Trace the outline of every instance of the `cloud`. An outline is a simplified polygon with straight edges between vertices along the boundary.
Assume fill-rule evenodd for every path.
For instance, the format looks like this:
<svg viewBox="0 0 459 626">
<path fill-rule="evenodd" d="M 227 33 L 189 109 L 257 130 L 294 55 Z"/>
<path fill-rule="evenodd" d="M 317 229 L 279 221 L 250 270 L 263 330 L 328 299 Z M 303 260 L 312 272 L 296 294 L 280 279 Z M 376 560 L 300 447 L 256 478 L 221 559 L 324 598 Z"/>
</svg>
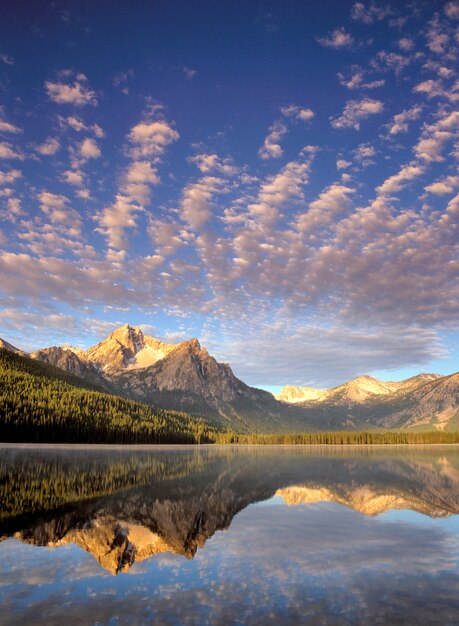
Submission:
<svg viewBox="0 0 459 626">
<path fill-rule="evenodd" d="M 113 85 L 118 88 L 124 95 L 128 95 L 130 90 L 128 82 L 135 78 L 134 70 L 130 69 L 130 70 L 116 74 L 113 79 Z"/>
<path fill-rule="evenodd" d="M 75 116 L 70 116 L 66 117 L 59 116 L 58 119 L 61 126 L 65 128 L 69 127 L 77 132 L 90 132 L 94 134 L 97 138 L 104 138 L 104 132 L 102 128 L 97 124 L 88 125 L 84 123 L 81 119 Z"/>
<path fill-rule="evenodd" d="M 447 2 L 444 7 L 444 10 L 448 18 L 452 20 L 458 20 L 459 18 L 459 4 L 456 0 L 455 2 L 451 1 L 453 2 Z"/>
<path fill-rule="evenodd" d="M 432 52 L 439 55 L 445 55 L 447 51 L 447 47 L 450 39 L 448 34 L 442 30 L 442 25 L 437 14 L 430 22 L 426 35 L 428 48 Z"/>
<path fill-rule="evenodd" d="M 96 231 L 106 236 L 110 247 L 120 250 L 127 249 L 126 235 L 125 230 L 128 228 L 134 229 L 137 225 L 136 215 L 144 210 L 137 204 L 131 198 L 121 194 L 117 194 L 114 202 L 103 210 L 98 216 L 98 220 L 99 226 Z"/>
<path fill-rule="evenodd" d="M 395 135 L 400 133 L 404 133 L 408 132 L 408 122 L 416 120 L 420 117 L 423 109 L 421 105 L 414 105 L 414 106 L 401 112 L 401 113 L 394 115 L 392 122 L 389 127 L 389 135 Z"/>
<path fill-rule="evenodd" d="M 393 326 L 388 334 L 384 328 L 368 328 L 342 324 L 331 325 L 309 324 L 290 326 L 277 320 L 272 323 L 260 323 L 244 336 L 244 340 L 230 336 L 224 344 L 210 342 L 211 348 L 222 360 L 234 364 L 235 374 L 252 385 L 274 385 L 293 384 L 323 387 L 341 384 L 346 380 L 378 370 L 398 369 L 402 367 L 417 366 L 443 356 L 444 352 L 435 333 L 429 330 L 421 330 L 416 327 Z"/>
<path fill-rule="evenodd" d="M 185 76 L 188 80 L 191 80 L 196 77 L 197 73 L 198 73 L 196 69 L 193 69 L 187 66 L 184 66 L 183 68 L 183 72 Z"/>
<path fill-rule="evenodd" d="M 67 183 L 77 187 L 82 187 L 84 184 L 84 173 L 79 170 L 66 170 L 63 175 L 64 178 Z"/>
<path fill-rule="evenodd" d="M 376 162 L 372 159 L 376 154 L 376 149 L 370 144 L 360 144 L 353 152 L 354 159 L 364 167 L 367 167 L 374 164 Z"/>
<path fill-rule="evenodd" d="M 288 203 L 294 203 L 303 199 L 303 186 L 309 182 L 310 168 L 316 149 L 312 147 L 304 150 L 302 156 L 304 160 L 292 161 L 282 168 L 278 174 L 270 177 L 261 185 L 256 201 L 248 206 L 249 214 L 258 221 L 266 225 L 271 224 L 278 218 L 280 209 Z"/>
<path fill-rule="evenodd" d="M 44 156 L 51 156 L 55 154 L 60 148 L 60 143 L 58 139 L 52 137 L 48 137 L 44 142 L 36 147 L 36 151 L 40 154 Z"/>
<path fill-rule="evenodd" d="M 414 43 L 412 39 L 408 37 L 403 37 L 398 40 L 398 44 L 399 48 L 405 52 L 410 52 L 415 48 Z"/>
<path fill-rule="evenodd" d="M 42 212 L 49 217 L 50 221 L 55 224 L 62 224 L 70 227 L 73 235 L 75 236 L 79 234 L 81 226 L 81 219 L 79 213 L 70 207 L 68 205 L 68 200 L 64 195 L 56 194 L 46 191 L 42 191 L 38 196 Z"/>
<path fill-rule="evenodd" d="M 156 157 L 162 155 L 168 146 L 179 139 L 179 134 L 166 120 L 159 120 L 157 121 L 146 121 L 138 123 L 131 129 L 128 139 L 132 146 L 130 150 L 130 154 L 133 159 L 139 159 L 151 157 Z"/>
<path fill-rule="evenodd" d="M 322 46 L 335 49 L 349 48 L 353 46 L 354 42 L 354 38 L 350 34 L 345 31 L 344 27 L 336 29 L 326 37 L 317 39 Z"/>
<path fill-rule="evenodd" d="M 149 203 L 151 195 L 151 186 L 159 184 L 160 180 L 156 168 L 167 147 L 179 138 L 178 132 L 165 119 L 153 120 L 147 119 L 133 126 L 127 136 L 128 146 L 125 151 L 130 160 L 122 175 L 118 192 L 113 203 L 105 208 L 95 216 L 99 226 L 96 231 L 106 236 L 110 247 L 121 250 L 127 247 L 127 229 L 135 229 L 137 225 L 137 216 L 144 212 L 144 206 Z M 158 107 L 153 107 L 153 114 Z"/>
<path fill-rule="evenodd" d="M 239 170 L 234 164 L 232 160 L 228 158 L 222 158 L 214 153 L 202 153 L 188 158 L 189 162 L 195 164 L 202 173 L 207 174 L 214 172 L 217 172 L 231 177 L 237 174 Z"/>
<path fill-rule="evenodd" d="M 388 5 L 384 6 L 377 6 L 376 4 L 372 3 L 368 6 L 360 2 L 356 2 L 353 6 L 351 12 L 351 20 L 358 21 L 368 25 L 376 21 L 380 21 L 393 13 L 391 8 Z"/>
<path fill-rule="evenodd" d="M 445 87 L 444 83 L 440 80 L 428 79 L 416 85 L 413 89 L 413 93 L 418 93 L 425 94 L 428 99 L 437 98 L 444 98 L 452 102 L 456 102 L 459 101 L 459 94 L 456 85 L 451 90 Z"/>
<path fill-rule="evenodd" d="M 350 78 L 346 78 L 342 72 L 338 73 L 338 78 L 341 85 L 351 90 L 362 89 L 373 89 L 381 87 L 385 85 L 385 80 L 381 79 L 370 81 L 365 82 L 365 76 L 364 71 L 359 68 L 354 67 L 354 71 Z"/>
<path fill-rule="evenodd" d="M 374 58 L 370 61 L 370 66 L 377 71 L 393 71 L 397 77 L 402 73 L 405 68 L 413 62 L 414 57 L 405 56 L 401 54 L 393 52 L 387 52 L 383 50 L 376 54 Z"/>
<path fill-rule="evenodd" d="M 401 190 L 406 186 L 406 184 L 425 173 L 425 167 L 415 162 L 409 164 L 402 167 L 397 174 L 391 176 L 384 181 L 377 189 L 378 194 L 383 195 L 389 195 Z"/>
<path fill-rule="evenodd" d="M 22 129 L 10 123 L 3 119 L 0 119 L 0 133 L 8 133 L 17 134 L 22 132 Z M 0 108 L 0 114 L 2 111 L 1 106 Z"/>
<path fill-rule="evenodd" d="M 265 160 L 273 158 L 280 158 L 283 154 L 283 150 L 280 143 L 288 131 L 287 127 L 282 121 L 278 120 L 270 127 L 269 132 L 264 141 L 263 146 L 259 149 L 258 153 L 261 158 Z"/>
<path fill-rule="evenodd" d="M 45 87 L 48 97 L 54 102 L 58 104 L 70 104 L 79 107 L 90 105 L 97 105 L 97 100 L 96 93 L 86 86 L 86 76 L 79 74 L 77 79 L 72 83 L 45 81 Z"/>
<path fill-rule="evenodd" d="M 424 190 L 429 193 L 440 196 L 453 193 L 455 189 L 459 187 L 459 174 L 454 176 L 448 176 L 434 182 L 424 187 Z"/>
<path fill-rule="evenodd" d="M 352 162 L 344 159 L 338 159 L 336 162 L 336 166 L 338 170 L 345 169 L 349 168 L 352 164 Z"/>
<path fill-rule="evenodd" d="M 14 59 L 10 56 L 6 54 L 2 53 L 0 53 L 0 61 L 1 61 L 7 65 L 11 65 L 10 66 L 14 65 Z"/>
<path fill-rule="evenodd" d="M 352 100 L 347 102 L 341 116 L 330 118 L 332 127 L 336 129 L 351 128 L 358 130 L 360 129 L 360 122 L 375 114 L 382 112 L 383 108 L 383 104 L 381 101 L 368 98 L 364 98 L 361 100 Z"/>
<path fill-rule="evenodd" d="M 288 118 L 292 118 L 303 121 L 308 121 L 312 119 L 316 114 L 309 108 L 305 108 L 295 105 L 290 105 L 281 108 L 281 114 Z"/>
<path fill-rule="evenodd" d="M 24 160 L 24 155 L 20 151 L 13 147 L 11 143 L 7 142 L 0 142 L 0 159 L 20 160 Z"/>
<path fill-rule="evenodd" d="M 229 191 L 225 180 L 221 178 L 213 176 L 203 176 L 198 182 L 189 184 L 184 188 L 180 204 L 182 218 L 192 230 L 200 230 L 210 218 L 212 214 L 213 200 L 215 195 L 225 194 Z"/>
<path fill-rule="evenodd" d="M 22 172 L 21 171 L 17 169 L 13 169 L 6 172 L 0 171 L 0 186 L 13 183 L 16 180 L 22 176 Z"/>
<path fill-rule="evenodd" d="M 426 162 L 441 162 L 445 159 L 442 154 L 444 148 L 447 143 L 458 136 L 459 128 L 459 111 L 454 111 L 440 116 L 437 121 L 431 124 L 425 124 L 420 138 L 414 149 L 416 156 Z"/>
<path fill-rule="evenodd" d="M 350 207 L 350 202 L 349 195 L 354 193 L 356 189 L 345 186 L 339 183 L 333 183 L 322 192 L 317 199 L 309 204 L 308 211 L 300 215 L 297 220 L 297 226 L 300 231 L 315 231 L 318 227 L 330 224 L 335 220 L 338 215 L 346 213 Z"/>
<path fill-rule="evenodd" d="M 81 156 L 84 160 L 92 159 L 96 159 L 101 156 L 101 152 L 95 140 L 91 138 L 87 138 L 82 141 L 79 147 L 79 152 Z"/>
</svg>

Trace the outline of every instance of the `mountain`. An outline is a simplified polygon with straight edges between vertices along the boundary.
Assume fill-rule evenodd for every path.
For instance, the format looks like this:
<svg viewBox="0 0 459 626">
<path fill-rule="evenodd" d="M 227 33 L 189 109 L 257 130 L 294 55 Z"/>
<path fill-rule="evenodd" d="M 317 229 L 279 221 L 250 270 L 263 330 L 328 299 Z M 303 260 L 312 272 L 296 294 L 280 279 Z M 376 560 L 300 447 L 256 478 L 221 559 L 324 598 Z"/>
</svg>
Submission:
<svg viewBox="0 0 459 626">
<path fill-rule="evenodd" d="M 435 374 L 420 374 L 399 382 L 391 381 L 385 383 L 367 375 L 361 376 L 335 388 L 327 389 L 317 389 L 309 387 L 301 387 L 286 385 L 276 397 L 278 400 L 289 403 L 302 403 L 314 401 L 325 402 L 335 405 L 343 405 L 351 403 L 363 404 L 369 400 L 378 396 L 385 396 L 404 391 L 413 390 L 426 383 L 442 377 Z"/>
<path fill-rule="evenodd" d="M 11 344 L 0 338 L 0 349 L 3 349 L 13 353 L 22 355 L 26 356 L 26 353 L 19 349 L 15 347 Z"/>
<path fill-rule="evenodd" d="M 32 353 L 31 357 L 54 365 L 98 384 L 110 391 L 159 407 L 181 411 L 209 420 L 215 424 L 244 432 L 256 430 L 261 431 L 304 430 L 303 412 L 294 407 L 287 407 L 278 401 L 268 392 L 250 387 L 237 378 L 228 364 L 220 363 L 204 349 L 196 338 L 177 344 L 168 344 L 150 336 L 144 335 L 140 328 L 126 324 L 113 332 L 104 340 L 85 351 L 69 347 L 57 347 L 45 348 Z"/>
<path fill-rule="evenodd" d="M 335 430 L 360 430 L 394 428 L 453 430 L 459 427 L 459 387 L 457 376 L 443 377 L 433 374 L 421 374 L 402 381 L 383 382 L 369 376 L 361 376 L 332 389 L 286 386 L 277 398 L 265 391 L 248 386 L 236 377 L 228 364 L 218 362 L 195 338 L 173 345 L 144 334 L 140 328 L 126 324 L 111 333 L 108 337 L 86 350 L 65 345 L 40 349 L 30 354 L 32 358 L 70 373 L 108 393 L 122 396 L 151 406 L 183 412 L 204 419 L 217 426 L 241 433 L 256 432 L 303 432 Z M 11 352 L 19 352 L 10 344 L 3 342 L 4 347 Z"/>
<path fill-rule="evenodd" d="M 208 435 L 215 434 L 215 429 L 204 422 L 184 414 L 153 407 L 109 393 L 81 377 L 49 364 L 0 348 L 0 428 L 3 442 L 72 442 L 87 443 L 194 443 L 211 441 Z"/>
<path fill-rule="evenodd" d="M 456 430 L 459 426 L 459 373 L 444 377 L 434 374 L 421 374 L 398 382 L 383 382 L 369 376 L 361 376 L 342 385 L 331 389 L 316 390 L 309 388 L 301 388 L 290 386 L 284 387 L 278 399 L 285 403 L 289 402 L 305 409 L 307 416 L 316 420 L 326 416 L 337 424 L 340 420 L 344 426 L 359 429 L 366 429 L 370 427 L 398 429 L 403 428 L 430 430 Z M 320 393 L 314 395 L 314 390 Z"/>
</svg>

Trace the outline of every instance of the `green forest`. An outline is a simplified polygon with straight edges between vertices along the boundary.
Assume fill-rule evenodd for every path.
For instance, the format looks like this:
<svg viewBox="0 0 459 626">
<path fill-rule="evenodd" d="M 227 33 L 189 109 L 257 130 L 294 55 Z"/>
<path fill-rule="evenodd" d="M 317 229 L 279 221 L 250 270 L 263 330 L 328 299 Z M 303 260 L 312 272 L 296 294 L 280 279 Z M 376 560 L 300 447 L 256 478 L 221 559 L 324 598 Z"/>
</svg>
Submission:
<svg viewBox="0 0 459 626">
<path fill-rule="evenodd" d="M 50 365 L 24 357 L 0 348 L 0 442 L 141 444 L 200 444 L 209 443 L 228 444 L 293 445 L 297 444 L 338 445 L 459 443 L 459 433 L 438 431 L 430 432 L 358 432 L 354 431 L 271 434 L 240 434 L 217 428 L 203 420 L 184 413 L 158 408 L 111 394 L 76 376 Z"/>
<path fill-rule="evenodd" d="M 3 442 L 90 443 L 128 444 L 147 443 L 207 443 L 215 440 L 216 431 L 211 425 L 183 413 L 156 408 L 134 401 L 109 394 L 73 375 L 52 366 L 0 349 L 0 417 L 1 433 L 0 438 Z"/>
</svg>

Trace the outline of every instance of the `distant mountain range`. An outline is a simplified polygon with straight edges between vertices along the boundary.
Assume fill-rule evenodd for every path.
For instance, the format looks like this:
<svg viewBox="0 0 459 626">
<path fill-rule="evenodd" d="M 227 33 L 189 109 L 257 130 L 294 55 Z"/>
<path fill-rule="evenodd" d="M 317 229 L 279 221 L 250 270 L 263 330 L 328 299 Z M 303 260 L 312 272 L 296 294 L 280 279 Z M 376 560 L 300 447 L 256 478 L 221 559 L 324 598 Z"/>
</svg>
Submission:
<svg viewBox="0 0 459 626">
<path fill-rule="evenodd" d="M 444 376 L 433 374 L 422 374 L 400 382 L 382 382 L 368 376 L 362 376 L 333 389 L 286 386 L 277 397 L 265 391 L 248 386 L 236 377 L 228 364 L 218 362 L 194 339 L 177 344 L 169 344 L 143 334 L 140 328 L 126 324 L 110 334 L 106 339 L 86 350 L 64 345 L 40 349 L 28 355 L 0 338 L 0 348 L 50 364 L 99 386 L 109 392 L 156 406 L 185 412 L 239 432 L 266 432 L 392 428 L 455 430 L 459 428 L 459 374 Z"/>
</svg>

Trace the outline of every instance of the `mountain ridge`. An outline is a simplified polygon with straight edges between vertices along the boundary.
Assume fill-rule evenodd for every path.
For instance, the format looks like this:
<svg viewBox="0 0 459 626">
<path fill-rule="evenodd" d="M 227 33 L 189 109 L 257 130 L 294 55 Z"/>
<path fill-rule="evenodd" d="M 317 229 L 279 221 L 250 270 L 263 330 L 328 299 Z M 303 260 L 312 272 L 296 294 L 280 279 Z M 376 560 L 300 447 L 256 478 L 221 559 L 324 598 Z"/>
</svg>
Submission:
<svg viewBox="0 0 459 626">
<path fill-rule="evenodd" d="M 280 394 L 276 397 L 269 392 L 249 386 L 235 376 L 229 364 L 218 362 L 196 338 L 173 345 L 144 334 L 140 327 L 125 324 L 101 341 L 85 350 L 66 345 L 49 347 L 34 351 L 27 356 L 57 367 L 91 382 L 111 393 L 161 408 L 184 412 L 196 417 L 202 417 L 217 426 L 240 432 L 299 432 L 323 430 L 350 430 L 397 428 L 450 430 L 459 427 L 459 378 L 422 373 L 401 381 L 381 381 L 365 374 L 331 389 L 317 389 L 309 387 L 285 386 Z M 0 340 L 7 350 L 26 355 L 7 342 Z"/>
</svg>

